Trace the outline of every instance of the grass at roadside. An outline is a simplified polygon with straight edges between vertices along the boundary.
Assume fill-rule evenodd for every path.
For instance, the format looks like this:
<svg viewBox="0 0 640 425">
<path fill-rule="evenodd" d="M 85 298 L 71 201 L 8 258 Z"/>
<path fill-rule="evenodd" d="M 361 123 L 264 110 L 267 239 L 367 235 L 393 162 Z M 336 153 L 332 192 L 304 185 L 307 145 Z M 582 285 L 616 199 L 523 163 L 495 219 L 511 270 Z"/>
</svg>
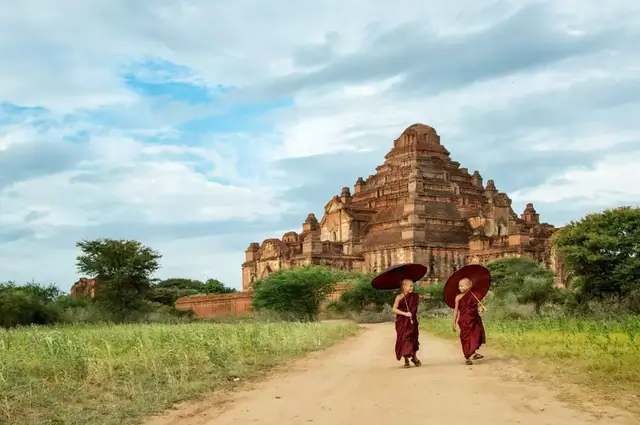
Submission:
<svg viewBox="0 0 640 425">
<path fill-rule="evenodd" d="M 213 324 L 205 323 L 166 325 L 70 326 L 51 328 L 26 328 L 0 332 L 0 424 L 125 424 L 206 392 L 221 388 L 235 378 L 247 378 L 262 370 L 304 353 L 323 348 L 357 332 L 357 324 L 289 323 L 274 323 Z"/>
<path fill-rule="evenodd" d="M 640 412 L 638 400 L 640 400 L 640 316 L 608 320 L 568 318 L 514 320 L 510 319 L 498 319 L 484 320 L 487 333 L 488 346 L 497 349 L 506 354 L 525 361 L 531 367 L 533 372 L 562 379 L 568 379 L 574 383 L 583 385 L 595 391 L 605 398 L 636 412 Z M 459 338 L 451 330 L 451 319 L 431 318 L 422 320 L 422 326 L 425 330 L 447 338 Z"/>
</svg>

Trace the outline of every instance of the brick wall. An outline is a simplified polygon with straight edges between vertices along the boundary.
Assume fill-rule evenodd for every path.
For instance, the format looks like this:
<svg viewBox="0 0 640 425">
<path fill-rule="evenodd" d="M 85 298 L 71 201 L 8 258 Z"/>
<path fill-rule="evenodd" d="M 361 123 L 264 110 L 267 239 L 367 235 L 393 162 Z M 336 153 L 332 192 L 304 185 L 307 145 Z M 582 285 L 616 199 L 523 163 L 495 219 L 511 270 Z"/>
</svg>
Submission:
<svg viewBox="0 0 640 425">
<path fill-rule="evenodd" d="M 177 300 L 176 305 L 176 309 L 191 309 L 199 317 L 216 317 L 239 314 L 247 314 L 251 312 L 252 308 L 252 296 L 251 292 L 241 292 L 232 294 L 204 295 L 198 295 L 183 297 Z M 341 294 L 350 284 L 338 283 L 333 294 L 328 297 L 328 300 L 337 300 Z"/>
<path fill-rule="evenodd" d="M 176 305 L 176 309 L 191 309 L 199 317 L 214 317 L 249 313 L 251 310 L 251 299 L 252 297 L 250 292 L 239 292 L 241 293 L 210 295 L 198 295 L 183 297 L 177 300 Z"/>
</svg>

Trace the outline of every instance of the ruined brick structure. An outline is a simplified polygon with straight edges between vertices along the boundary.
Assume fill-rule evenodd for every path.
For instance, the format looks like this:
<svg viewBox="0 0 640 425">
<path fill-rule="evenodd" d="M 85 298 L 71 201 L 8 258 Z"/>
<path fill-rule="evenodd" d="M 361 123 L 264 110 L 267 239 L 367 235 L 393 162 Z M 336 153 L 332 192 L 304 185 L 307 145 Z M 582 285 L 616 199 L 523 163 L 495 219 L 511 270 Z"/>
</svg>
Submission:
<svg viewBox="0 0 640 425">
<path fill-rule="evenodd" d="M 246 259 L 242 267 L 243 291 L 250 291 L 252 282 L 278 270 L 303 265 L 327 265 L 335 268 L 374 272 L 402 262 L 416 262 L 428 266 L 427 280 L 443 280 L 456 269 L 468 263 L 485 264 L 497 258 L 529 256 L 554 269 L 558 267 L 550 241 L 555 226 L 541 222 L 533 204 L 528 204 L 520 216 L 513 212 L 511 199 L 504 193 L 498 191 L 493 180 L 488 180 L 485 186 L 478 170 L 472 173 L 450 158 L 450 153 L 440 142 L 440 137 L 434 128 L 421 124 L 414 124 L 403 132 L 385 157 L 384 163 L 376 168 L 376 173 L 365 179 L 358 177 L 352 192 L 346 186 L 325 205 L 323 217 L 319 222 L 313 213 L 308 215 L 300 233 L 288 232 L 280 239 L 274 238 L 251 243 L 246 251 Z"/>
<path fill-rule="evenodd" d="M 86 297 L 93 298 L 95 295 L 95 288 L 96 280 L 83 277 L 73 284 L 70 290 L 70 296 L 73 298 Z"/>
</svg>

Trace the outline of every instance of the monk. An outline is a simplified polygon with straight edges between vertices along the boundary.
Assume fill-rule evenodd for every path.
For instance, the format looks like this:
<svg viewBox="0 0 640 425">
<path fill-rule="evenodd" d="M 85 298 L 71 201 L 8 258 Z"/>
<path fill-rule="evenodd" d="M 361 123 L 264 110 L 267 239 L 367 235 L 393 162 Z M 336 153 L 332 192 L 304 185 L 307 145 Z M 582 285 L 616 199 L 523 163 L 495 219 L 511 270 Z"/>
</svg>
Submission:
<svg viewBox="0 0 640 425">
<path fill-rule="evenodd" d="M 459 281 L 458 286 L 460 293 L 456 296 L 452 324 L 453 332 L 457 331 L 456 323 L 460 328 L 460 339 L 465 360 L 465 364 L 472 365 L 474 360 L 482 359 L 484 356 L 476 352 L 486 341 L 485 332 L 480 314 L 481 312 L 486 310 L 471 291 L 473 285 L 470 279 L 464 278 Z"/>
<path fill-rule="evenodd" d="M 395 299 L 393 306 L 393 311 L 396 315 L 395 328 L 396 326 L 396 339 L 395 350 L 398 362 L 403 357 L 405 361 L 404 368 L 410 368 L 410 361 L 416 366 L 421 366 L 421 362 L 417 357 L 417 352 L 419 349 L 419 331 L 418 326 L 417 313 L 420 297 L 413 292 L 413 281 L 406 279 L 401 283 L 401 293 Z"/>
</svg>

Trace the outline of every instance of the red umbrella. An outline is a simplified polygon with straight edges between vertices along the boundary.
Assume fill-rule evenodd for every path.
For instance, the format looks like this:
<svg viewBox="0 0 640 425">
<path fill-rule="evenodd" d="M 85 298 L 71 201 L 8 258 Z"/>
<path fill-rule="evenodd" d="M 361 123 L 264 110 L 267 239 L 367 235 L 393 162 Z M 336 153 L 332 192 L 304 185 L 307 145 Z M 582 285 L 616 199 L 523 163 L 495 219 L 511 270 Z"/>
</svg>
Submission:
<svg viewBox="0 0 640 425">
<path fill-rule="evenodd" d="M 400 289 L 401 283 L 404 279 L 408 279 L 414 282 L 418 281 L 427 273 L 427 267 L 423 265 L 414 263 L 408 263 L 399 265 L 391 267 L 373 279 L 371 283 L 373 288 L 378 289 Z"/>
<path fill-rule="evenodd" d="M 460 280 L 466 278 L 470 280 L 473 285 L 471 291 L 478 301 L 484 298 L 490 289 L 491 283 L 491 276 L 489 270 L 484 266 L 477 264 L 471 264 L 461 268 L 448 278 L 444 288 L 444 302 L 451 308 L 455 308 L 455 297 L 460 293 L 458 286 Z"/>
</svg>

